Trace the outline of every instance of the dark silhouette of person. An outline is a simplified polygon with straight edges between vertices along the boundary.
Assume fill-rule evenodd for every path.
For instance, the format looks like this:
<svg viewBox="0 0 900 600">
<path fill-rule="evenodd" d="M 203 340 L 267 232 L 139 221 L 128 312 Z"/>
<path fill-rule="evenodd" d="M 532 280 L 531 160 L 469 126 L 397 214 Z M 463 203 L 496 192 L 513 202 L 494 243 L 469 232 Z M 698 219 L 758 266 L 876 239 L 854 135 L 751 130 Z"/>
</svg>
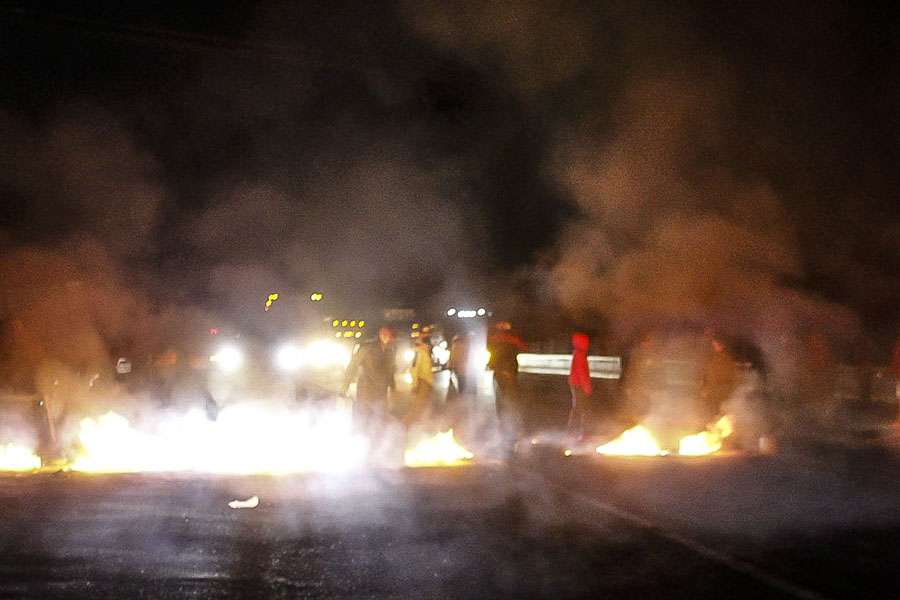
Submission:
<svg viewBox="0 0 900 600">
<path fill-rule="evenodd" d="M 378 338 L 365 341 L 358 346 L 346 370 L 341 391 L 345 396 L 352 381 L 357 378 L 356 396 L 353 404 L 353 418 L 358 427 L 367 430 L 384 422 L 388 415 L 388 392 L 395 390 L 396 353 L 393 330 L 383 326 L 379 331 Z"/>
</svg>

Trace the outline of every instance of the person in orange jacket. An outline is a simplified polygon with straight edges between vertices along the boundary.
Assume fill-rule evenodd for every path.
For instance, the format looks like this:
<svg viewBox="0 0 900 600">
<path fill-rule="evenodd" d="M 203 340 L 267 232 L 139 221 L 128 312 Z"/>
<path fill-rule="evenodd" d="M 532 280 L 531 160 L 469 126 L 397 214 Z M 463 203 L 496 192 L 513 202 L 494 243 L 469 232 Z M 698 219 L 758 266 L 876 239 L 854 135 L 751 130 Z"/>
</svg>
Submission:
<svg viewBox="0 0 900 600">
<path fill-rule="evenodd" d="M 575 333 L 572 337 L 573 351 L 569 379 L 572 400 L 572 404 L 568 420 L 567 431 L 570 438 L 579 439 L 585 434 L 591 417 L 591 396 L 592 388 L 587 355 L 589 340 L 588 335 L 581 333 Z"/>
</svg>

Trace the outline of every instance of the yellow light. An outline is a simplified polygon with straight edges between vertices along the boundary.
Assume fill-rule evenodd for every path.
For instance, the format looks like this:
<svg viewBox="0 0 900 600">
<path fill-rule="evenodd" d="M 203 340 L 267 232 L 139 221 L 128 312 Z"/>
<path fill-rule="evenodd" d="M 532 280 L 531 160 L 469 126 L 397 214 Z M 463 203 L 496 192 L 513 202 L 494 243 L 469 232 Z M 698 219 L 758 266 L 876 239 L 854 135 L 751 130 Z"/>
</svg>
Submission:
<svg viewBox="0 0 900 600">
<path fill-rule="evenodd" d="M 278 299 L 278 295 L 277 293 L 273 293 L 268 296 L 269 300 L 276 300 Z"/>
<path fill-rule="evenodd" d="M 348 321 L 347 320 L 343 320 L 341 323 L 342 328 L 343 327 L 346 327 L 348 325 Z"/>
<path fill-rule="evenodd" d="M 349 338 L 353 336 L 353 332 L 349 331 L 347 331 L 343 333 L 344 337 Z"/>
<path fill-rule="evenodd" d="M 413 323 L 411 326 L 412 329 L 418 329 L 419 327 L 419 323 Z"/>
<path fill-rule="evenodd" d="M 356 327 L 356 321 L 350 321 L 349 325 L 351 326 L 349 327 Z"/>
<path fill-rule="evenodd" d="M 339 325 L 339 321 L 338 320 L 334 320 L 333 319 L 332 324 L 333 327 L 337 327 Z"/>
<path fill-rule="evenodd" d="M 364 320 L 360 320 L 359 323 L 359 327 L 361 327 L 361 328 L 365 326 L 365 322 Z"/>
</svg>

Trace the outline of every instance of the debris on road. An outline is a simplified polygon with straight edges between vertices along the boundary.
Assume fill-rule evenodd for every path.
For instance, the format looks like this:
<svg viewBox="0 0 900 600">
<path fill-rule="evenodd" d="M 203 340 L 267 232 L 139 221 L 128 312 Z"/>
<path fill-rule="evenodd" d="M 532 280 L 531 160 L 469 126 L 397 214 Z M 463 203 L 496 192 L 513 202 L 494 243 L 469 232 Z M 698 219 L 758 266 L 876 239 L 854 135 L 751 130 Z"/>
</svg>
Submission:
<svg viewBox="0 0 900 600">
<path fill-rule="evenodd" d="M 228 503 L 228 506 L 233 509 L 254 508 L 258 506 L 259 502 L 259 497 L 255 495 L 245 500 L 234 500 Z"/>
</svg>

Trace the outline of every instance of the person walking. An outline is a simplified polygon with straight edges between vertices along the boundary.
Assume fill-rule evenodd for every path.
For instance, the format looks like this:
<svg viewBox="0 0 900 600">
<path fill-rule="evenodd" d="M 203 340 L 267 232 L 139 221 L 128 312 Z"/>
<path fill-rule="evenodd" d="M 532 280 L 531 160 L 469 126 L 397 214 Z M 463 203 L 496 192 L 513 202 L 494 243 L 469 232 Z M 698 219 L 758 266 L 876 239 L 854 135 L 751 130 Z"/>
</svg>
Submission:
<svg viewBox="0 0 900 600">
<path fill-rule="evenodd" d="M 577 441 L 581 440 L 588 430 L 591 414 L 591 397 L 592 389 L 589 365 L 587 359 L 587 353 L 589 345 L 589 337 L 583 333 L 575 333 L 572 337 L 573 352 L 569 378 L 572 402 L 567 425 L 567 433 L 570 440 Z"/>
<path fill-rule="evenodd" d="M 429 411 L 433 386 L 432 356 L 430 338 L 426 335 L 420 335 L 416 340 L 414 346 L 414 357 L 410 372 L 412 377 L 412 400 L 404 422 L 407 429 L 425 416 Z"/>
<path fill-rule="evenodd" d="M 501 321 L 494 325 L 487 339 L 487 349 L 490 355 L 487 368 L 493 372 L 496 411 L 502 433 L 516 439 L 524 434 L 523 416 L 519 400 L 518 377 L 518 353 L 527 350 L 527 346 L 517 335 L 512 332 L 510 322 Z"/>
<path fill-rule="evenodd" d="M 700 407 L 704 424 L 708 424 L 721 415 L 724 403 L 729 399 L 736 388 L 737 379 L 734 358 L 727 348 L 724 341 L 718 335 L 712 334 L 703 339 L 708 342 L 709 347 L 703 349 L 708 353 L 700 387 Z"/>
<path fill-rule="evenodd" d="M 468 371 L 470 343 L 470 333 L 464 332 L 454 336 L 451 342 L 448 364 L 451 376 L 447 394 L 447 404 L 459 397 L 466 395 L 469 391 Z"/>
<path fill-rule="evenodd" d="M 353 419 L 356 426 L 365 431 L 384 425 L 389 413 L 388 408 L 388 392 L 395 391 L 396 353 L 393 330 L 383 326 L 379 331 L 377 339 L 368 340 L 358 346 L 345 372 L 341 393 L 346 396 L 353 380 L 357 379 L 356 397 L 353 403 Z"/>
</svg>

